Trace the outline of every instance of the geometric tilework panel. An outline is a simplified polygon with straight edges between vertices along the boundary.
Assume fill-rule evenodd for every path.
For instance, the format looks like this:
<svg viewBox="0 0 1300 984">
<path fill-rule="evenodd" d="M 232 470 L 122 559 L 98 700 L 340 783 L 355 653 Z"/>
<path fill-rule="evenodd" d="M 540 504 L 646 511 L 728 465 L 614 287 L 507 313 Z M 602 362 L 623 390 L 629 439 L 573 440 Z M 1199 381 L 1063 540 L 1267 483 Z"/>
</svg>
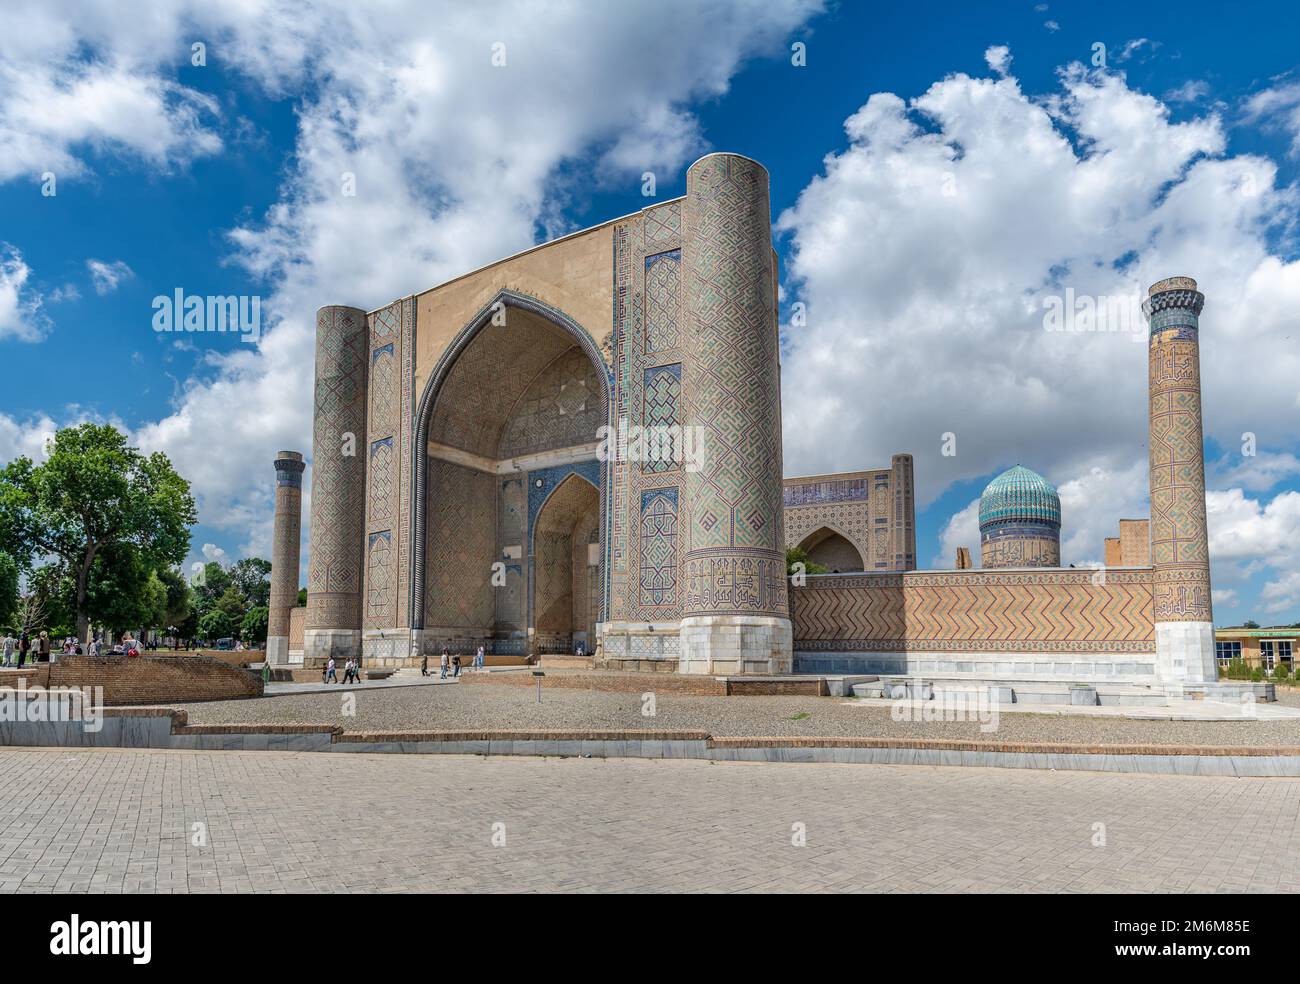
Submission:
<svg viewBox="0 0 1300 984">
<path fill-rule="evenodd" d="M 822 505 L 786 506 L 784 510 L 786 544 L 790 547 L 802 546 L 809 537 L 823 529 L 830 529 L 845 537 L 856 549 L 864 561 L 872 555 L 868 546 L 871 538 L 871 510 L 868 502 L 844 502 Z"/>
<path fill-rule="evenodd" d="M 681 364 L 644 369 L 644 402 L 643 419 L 645 427 L 668 428 L 681 425 Z M 680 451 L 672 445 L 673 430 L 659 430 L 650 432 L 655 438 L 643 463 L 643 471 L 653 473 L 660 473 L 679 469 L 681 464 L 679 460 Z"/>
<path fill-rule="evenodd" d="M 382 531 L 368 536 L 367 601 L 367 627 L 391 627 L 395 607 L 396 577 L 395 563 L 392 554 L 392 536 L 390 531 Z"/>
<path fill-rule="evenodd" d="M 597 441 L 599 428 L 605 423 L 601 405 L 601 385 L 591 361 L 579 346 L 574 346 L 541 371 L 518 400 L 512 415 L 504 427 L 496 457 L 504 458 Z M 515 394 L 499 394 L 512 399 Z"/>
<path fill-rule="evenodd" d="M 647 606 L 671 606 L 676 604 L 676 587 L 679 561 L 677 524 L 678 520 L 678 494 L 676 489 L 644 492 L 642 499 L 640 567 L 640 604 Z"/>
<path fill-rule="evenodd" d="M 1155 651 L 1151 570 L 1136 571 L 1109 571 L 1103 585 L 1093 584 L 1091 571 L 1013 572 L 946 572 L 828 576 L 810 580 L 806 586 L 790 589 L 795 650 L 904 652 L 917 651 L 1129 653 Z"/>
<path fill-rule="evenodd" d="M 646 258 L 646 302 L 645 327 L 646 351 L 651 354 L 677 348 L 680 334 L 679 317 L 680 249 Z"/>
</svg>

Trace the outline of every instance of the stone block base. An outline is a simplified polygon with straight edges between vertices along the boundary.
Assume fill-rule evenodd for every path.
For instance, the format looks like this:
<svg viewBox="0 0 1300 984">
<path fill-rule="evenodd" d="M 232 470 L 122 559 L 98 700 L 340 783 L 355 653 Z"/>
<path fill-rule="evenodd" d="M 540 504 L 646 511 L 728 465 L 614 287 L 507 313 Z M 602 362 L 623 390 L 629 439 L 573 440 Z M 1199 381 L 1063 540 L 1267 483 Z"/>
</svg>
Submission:
<svg viewBox="0 0 1300 984">
<path fill-rule="evenodd" d="M 388 669 L 393 670 L 419 665 L 421 638 L 421 630 L 397 629 L 367 629 L 361 634 L 362 668 Z"/>
<path fill-rule="evenodd" d="M 771 616 L 726 616 L 691 616 L 681 620 L 679 670 L 683 673 L 721 675 L 761 674 L 765 675 L 790 674 L 793 668 L 792 647 L 792 625 L 790 619 Z"/>
<path fill-rule="evenodd" d="M 1156 668 L 1160 682 L 1168 684 L 1198 684 L 1217 681 L 1217 672 L 1213 623 L 1199 621 L 1173 621 L 1169 622 L 1156 622 Z"/>
<path fill-rule="evenodd" d="M 268 637 L 266 645 L 266 660 L 272 667 L 288 665 L 290 660 L 289 653 L 289 640 L 287 636 L 277 636 L 275 637 Z"/>
<path fill-rule="evenodd" d="M 599 668 L 640 672 L 677 672 L 680 651 L 680 625 L 677 621 L 652 623 L 618 622 L 611 621 L 597 625 L 597 649 L 595 655 L 595 665 Z"/>
<path fill-rule="evenodd" d="M 308 668 L 323 666 L 332 655 L 338 665 L 349 658 L 361 655 L 361 634 L 360 630 L 336 629 L 309 629 L 304 631 L 304 666 Z"/>
</svg>

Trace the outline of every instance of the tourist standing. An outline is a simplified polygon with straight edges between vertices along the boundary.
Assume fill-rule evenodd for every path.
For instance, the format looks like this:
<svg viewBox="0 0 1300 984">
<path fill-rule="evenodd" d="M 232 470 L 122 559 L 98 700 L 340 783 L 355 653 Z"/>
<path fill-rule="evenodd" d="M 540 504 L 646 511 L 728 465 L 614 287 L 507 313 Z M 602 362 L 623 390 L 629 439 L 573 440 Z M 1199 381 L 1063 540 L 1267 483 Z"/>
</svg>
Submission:
<svg viewBox="0 0 1300 984">
<path fill-rule="evenodd" d="M 22 668 L 30 652 L 31 642 L 27 631 L 23 630 L 20 636 L 17 665 L 18 668 Z"/>
<path fill-rule="evenodd" d="M 445 679 L 449 669 L 449 655 L 448 650 L 444 648 L 441 655 L 440 662 L 440 679 Z"/>
<path fill-rule="evenodd" d="M 12 665 L 15 645 L 15 641 L 13 637 L 8 634 L 6 634 L 3 640 L 3 664 L 6 668 Z"/>
<path fill-rule="evenodd" d="M 458 678 L 461 668 L 461 654 L 457 653 L 453 659 L 453 663 L 454 669 L 453 674 L 453 678 Z"/>
<path fill-rule="evenodd" d="M 338 682 L 336 674 L 336 664 L 334 659 L 331 655 L 328 660 L 326 666 L 325 684 L 331 681 L 331 680 L 337 684 Z"/>
<path fill-rule="evenodd" d="M 475 657 L 474 664 L 476 671 L 480 671 L 484 668 L 485 656 L 485 648 L 481 643 L 478 647 Z"/>
<path fill-rule="evenodd" d="M 421 665 L 421 675 L 424 677 L 429 675 L 427 653 L 422 654 Z"/>
<path fill-rule="evenodd" d="M 42 630 L 39 637 L 39 646 L 38 661 L 46 663 L 50 662 L 50 642 L 47 631 Z"/>
</svg>

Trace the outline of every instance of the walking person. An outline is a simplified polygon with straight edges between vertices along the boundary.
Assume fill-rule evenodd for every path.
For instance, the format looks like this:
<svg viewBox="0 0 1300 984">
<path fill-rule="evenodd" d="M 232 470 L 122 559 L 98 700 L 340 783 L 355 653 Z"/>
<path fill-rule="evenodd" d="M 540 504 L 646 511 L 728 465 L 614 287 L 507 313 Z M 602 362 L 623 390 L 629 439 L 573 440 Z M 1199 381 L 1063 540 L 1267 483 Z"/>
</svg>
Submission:
<svg viewBox="0 0 1300 984">
<path fill-rule="evenodd" d="M 18 669 L 22 668 L 28 656 L 31 646 L 31 642 L 27 631 L 23 630 L 20 635 L 17 664 Z"/>
<path fill-rule="evenodd" d="M 12 664 L 15 645 L 15 639 L 11 636 L 6 634 L 3 640 L 3 663 L 4 667 L 10 667 Z"/>
<path fill-rule="evenodd" d="M 477 649 L 473 665 L 477 672 L 484 669 L 485 655 L 485 648 L 481 643 Z"/>
<path fill-rule="evenodd" d="M 324 682 L 328 683 L 332 681 L 337 684 L 336 666 L 334 658 L 330 656 L 326 665 L 326 674 Z"/>
<path fill-rule="evenodd" d="M 441 655 L 440 662 L 440 679 L 446 679 L 449 668 L 449 655 L 448 650 L 444 648 Z"/>
<path fill-rule="evenodd" d="M 427 653 L 422 654 L 421 663 L 421 673 L 422 677 L 429 675 Z"/>
<path fill-rule="evenodd" d="M 50 640 L 46 631 L 42 630 L 40 634 L 38 643 L 39 647 L 38 662 L 50 663 Z"/>
<path fill-rule="evenodd" d="M 461 654 L 457 653 L 453 659 L 453 663 L 454 669 L 453 674 L 453 678 L 458 678 L 461 668 Z"/>
</svg>

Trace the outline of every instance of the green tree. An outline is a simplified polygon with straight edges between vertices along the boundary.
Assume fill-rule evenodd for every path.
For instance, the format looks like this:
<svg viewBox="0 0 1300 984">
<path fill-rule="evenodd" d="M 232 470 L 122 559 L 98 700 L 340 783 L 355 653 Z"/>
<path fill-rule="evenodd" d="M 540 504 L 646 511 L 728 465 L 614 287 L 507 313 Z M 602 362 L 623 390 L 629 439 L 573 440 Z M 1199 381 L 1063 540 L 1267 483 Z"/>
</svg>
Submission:
<svg viewBox="0 0 1300 984">
<path fill-rule="evenodd" d="M 300 588 L 298 592 L 297 603 L 297 607 L 305 607 L 307 603 L 307 588 Z"/>
<path fill-rule="evenodd" d="M 114 545 L 134 547 L 148 570 L 179 564 L 189 550 L 190 528 L 198 519 L 189 483 L 176 472 L 164 454 L 143 455 L 128 444 L 126 436 L 111 425 L 87 423 L 58 431 L 47 446 L 48 460 L 38 465 L 21 456 L 0 470 L 0 533 L 5 539 L 1 545 L 27 570 L 39 557 L 56 556 L 72 582 L 77 637 L 85 639 L 90 616 L 87 603 L 92 569 L 99 553 Z"/>
<path fill-rule="evenodd" d="M 824 566 L 810 561 L 806 552 L 802 548 L 796 547 L 786 548 L 787 576 L 794 576 L 797 572 L 794 565 L 799 564 L 804 564 L 803 574 L 817 574 L 826 573 L 828 569 Z"/>
<path fill-rule="evenodd" d="M 269 609 L 265 606 L 257 606 L 249 610 L 245 615 L 242 621 L 240 631 L 240 638 L 246 643 L 265 643 L 267 637 Z"/>
<path fill-rule="evenodd" d="M 6 553 L 0 551 L 0 626 L 6 626 L 10 624 L 18 606 L 18 595 L 19 575 L 17 563 Z"/>
<path fill-rule="evenodd" d="M 226 614 L 233 625 L 239 625 L 249 607 L 244 596 L 235 585 L 231 584 L 217 601 L 214 610 L 220 611 Z"/>
<path fill-rule="evenodd" d="M 246 599 L 248 606 L 253 607 L 269 605 L 271 563 L 261 558 L 253 557 L 240 560 L 230 569 L 230 575 L 233 582 Z"/>
<path fill-rule="evenodd" d="M 232 621 L 224 612 L 214 609 L 199 619 L 198 628 L 198 635 L 207 640 L 215 640 L 233 635 Z"/>
<path fill-rule="evenodd" d="M 217 562 L 207 562 L 198 573 L 192 583 L 194 588 L 196 605 L 200 618 L 216 607 L 218 601 L 233 583 L 230 573 Z"/>
<path fill-rule="evenodd" d="M 179 569 L 168 567 L 155 572 L 164 586 L 166 593 L 165 613 L 163 621 L 166 628 L 179 627 L 189 619 L 193 607 L 192 592 L 190 587 Z"/>
</svg>

